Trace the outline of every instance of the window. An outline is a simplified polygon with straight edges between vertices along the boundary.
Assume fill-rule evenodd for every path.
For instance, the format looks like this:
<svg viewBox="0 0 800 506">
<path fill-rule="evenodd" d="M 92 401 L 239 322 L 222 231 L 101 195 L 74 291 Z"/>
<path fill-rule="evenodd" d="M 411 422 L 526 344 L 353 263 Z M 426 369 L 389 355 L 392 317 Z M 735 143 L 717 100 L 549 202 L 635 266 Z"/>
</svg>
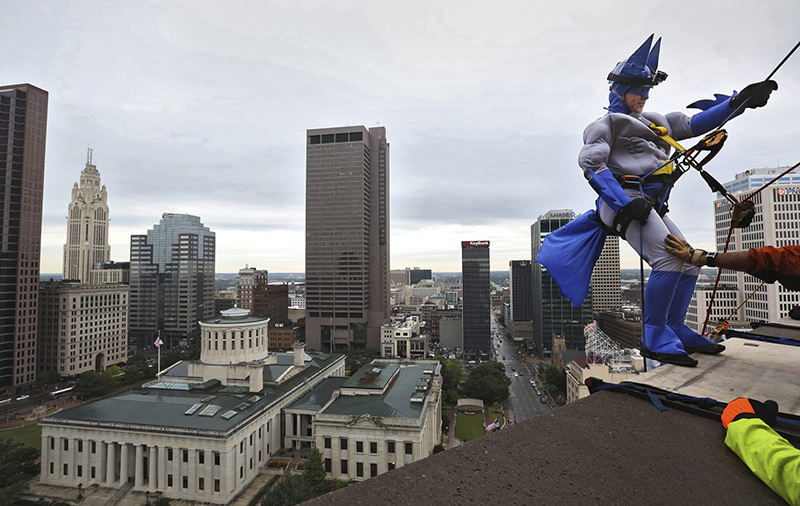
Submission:
<svg viewBox="0 0 800 506">
<path fill-rule="evenodd" d="M 240 466 L 240 478 L 244 477 L 243 476 L 243 468 L 244 470 L 243 466 Z"/>
<path fill-rule="evenodd" d="M 330 458 L 326 458 L 325 460 L 324 458 L 324 468 L 326 473 L 331 473 L 332 462 Z"/>
<path fill-rule="evenodd" d="M 361 462 L 357 462 L 356 466 L 356 476 L 359 477 L 363 477 L 363 463 Z"/>
<path fill-rule="evenodd" d="M 52 461 L 50 464 L 50 474 L 54 474 L 54 464 Z"/>
<path fill-rule="evenodd" d="M 219 466 L 220 464 L 220 453 L 218 452 L 214 452 L 214 465 Z"/>
<path fill-rule="evenodd" d="M 68 439 L 65 438 L 63 441 L 63 449 L 64 451 L 68 451 L 69 448 L 68 441 L 69 443 Z"/>
<path fill-rule="evenodd" d="M 54 450 L 55 444 L 55 439 L 52 437 L 49 438 L 50 442 L 50 449 L 53 450 Z"/>
<path fill-rule="evenodd" d="M 91 453 L 96 453 L 96 441 L 91 441 Z"/>
<path fill-rule="evenodd" d="M 357 441 L 356 444 L 356 452 L 359 453 L 363 453 L 363 442 L 361 441 Z"/>
<path fill-rule="evenodd" d="M 188 487 L 188 476 L 183 476 L 182 479 L 182 487 L 185 489 L 189 488 Z"/>
<path fill-rule="evenodd" d="M 77 468 L 77 476 L 80 477 L 82 476 L 82 465 L 78 465 Z"/>
<path fill-rule="evenodd" d="M 343 458 L 340 462 L 340 472 L 343 474 L 348 474 L 348 460 Z"/>
<path fill-rule="evenodd" d="M 240 453 L 242 453 L 244 448 L 244 441 L 243 439 L 240 443 L 240 448 L 239 446 Z"/>
<path fill-rule="evenodd" d="M 172 448 L 168 448 L 167 451 L 167 459 L 168 461 L 172 461 L 173 459 L 173 450 Z"/>
<path fill-rule="evenodd" d="M 393 441 L 388 441 L 387 444 L 387 449 L 388 453 L 395 453 L 395 442 Z"/>
<path fill-rule="evenodd" d="M 253 461 L 252 456 L 249 460 L 249 469 L 252 469 L 253 467 Z"/>
<path fill-rule="evenodd" d="M 377 476 L 377 464 L 375 463 L 371 463 L 370 466 L 370 477 L 374 477 Z"/>
<path fill-rule="evenodd" d="M 63 464 L 63 473 L 64 475 L 68 475 L 68 464 Z"/>
<path fill-rule="evenodd" d="M 172 487 L 173 485 L 173 476 L 172 474 L 168 474 L 167 477 L 167 485 L 168 487 Z"/>
<path fill-rule="evenodd" d="M 329 449 L 331 448 L 331 438 L 329 437 L 325 437 L 324 440 L 324 448 Z"/>
<path fill-rule="evenodd" d="M 340 441 L 340 449 L 343 450 L 347 450 L 348 448 L 348 440 L 344 438 L 341 438 Z"/>
<path fill-rule="evenodd" d="M 377 452 L 377 442 L 371 442 L 369 443 L 370 449 L 370 453 L 372 454 L 376 454 Z"/>
<path fill-rule="evenodd" d="M 219 492 L 220 490 L 220 481 L 219 479 L 215 479 L 214 482 L 214 490 L 215 492 Z"/>
<path fill-rule="evenodd" d="M 183 451 L 182 449 L 182 458 L 183 462 L 188 463 L 188 450 L 184 449 Z M 185 486 L 184 488 L 186 488 Z"/>
<path fill-rule="evenodd" d="M 82 440 L 78 440 L 77 443 L 77 451 L 79 452 L 83 452 L 83 442 Z"/>
<path fill-rule="evenodd" d="M 205 451 L 201 450 L 199 451 L 198 452 L 198 460 L 199 464 L 204 464 L 204 459 L 205 461 L 204 454 L 205 456 Z"/>
<path fill-rule="evenodd" d="M 198 479 L 198 489 L 200 490 L 204 490 L 204 479 L 205 478 L 201 477 L 199 478 Z"/>
<path fill-rule="evenodd" d="M 254 435 L 252 433 L 249 438 L 249 443 L 252 447 L 253 443 L 253 439 Z"/>
<path fill-rule="evenodd" d="M 413 453 L 413 444 L 409 442 L 408 442 L 406 443 L 405 444 L 405 454 L 410 455 Z"/>
</svg>

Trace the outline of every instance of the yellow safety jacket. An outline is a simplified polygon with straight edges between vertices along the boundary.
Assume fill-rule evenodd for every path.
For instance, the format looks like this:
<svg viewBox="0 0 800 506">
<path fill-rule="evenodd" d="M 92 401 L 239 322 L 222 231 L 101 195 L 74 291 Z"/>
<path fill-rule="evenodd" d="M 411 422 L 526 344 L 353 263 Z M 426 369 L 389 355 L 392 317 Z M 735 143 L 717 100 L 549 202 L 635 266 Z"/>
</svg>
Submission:
<svg viewBox="0 0 800 506">
<path fill-rule="evenodd" d="M 790 504 L 800 506 L 800 451 L 778 434 L 763 421 L 757 418 L 744 418 L 731 422 L 728 426 L 725 444 L 744 461 L 751 471 L 775 492 Z"/>
</svg>

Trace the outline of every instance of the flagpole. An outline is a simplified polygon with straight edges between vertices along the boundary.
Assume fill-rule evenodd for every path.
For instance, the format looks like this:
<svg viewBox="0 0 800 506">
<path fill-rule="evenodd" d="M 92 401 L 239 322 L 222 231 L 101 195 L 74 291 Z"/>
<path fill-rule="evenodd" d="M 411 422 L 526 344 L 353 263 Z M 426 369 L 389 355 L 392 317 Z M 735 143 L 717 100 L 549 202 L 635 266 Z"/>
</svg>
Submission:
<svg viewBox="0 0 800 506">
<path fill-rule="evenodd" d="M 161 369 L 160 366 L 160 343 L 157 347 L 158 364 L 157 367 L 158 367 L 157 374 L 157 380 L 160 376 Z M 161 342 L 160 335 L 160 329 L 158 332 L 158 341 Z"/>
</svg>

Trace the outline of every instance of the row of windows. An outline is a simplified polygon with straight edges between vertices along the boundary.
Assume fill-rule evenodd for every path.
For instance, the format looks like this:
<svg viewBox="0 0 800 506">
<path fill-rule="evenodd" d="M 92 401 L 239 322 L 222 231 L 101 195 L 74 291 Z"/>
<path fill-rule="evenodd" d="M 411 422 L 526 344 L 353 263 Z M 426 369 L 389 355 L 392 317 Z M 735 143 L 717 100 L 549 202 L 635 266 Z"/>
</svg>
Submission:
<svg viewBox="0 0 800 506">
<path fill-rule="evenodd" d="M 386 441 L 386 448 L 388 453 L 395 453 L 396 441 Z M 378 450 L 378 442 L 371 441 L 373 442 L 369 442 L 369 454 L 377 454 Z M 342 450 L 348 450 L 348 439 L 344 438 L 339 438 L 339 448 Z M 409 442 L 404 443 L 405 454 L 409 455 L 413 454 L 413 443 Z M 356 453 L 364 453 L 364 441 L 356 441 Z M 328 437 L 324 437 L 324 449 L 332 449 L 332 438 Z"/>
</svg>

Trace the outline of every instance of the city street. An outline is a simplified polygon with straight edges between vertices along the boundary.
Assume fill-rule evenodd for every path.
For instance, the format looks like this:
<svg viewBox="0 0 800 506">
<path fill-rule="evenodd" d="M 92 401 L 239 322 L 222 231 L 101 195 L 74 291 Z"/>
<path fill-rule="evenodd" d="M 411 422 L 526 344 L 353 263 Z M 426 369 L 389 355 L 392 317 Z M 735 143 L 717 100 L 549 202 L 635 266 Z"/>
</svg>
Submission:
<svg viewBox="0 0 800 506">
<path fill-rule="evenodd" d="M 529 380 L 537 376 L 536 366 L 532 366 L 524 362 L 517 356 L 513 345 L 509 339 L 503 337 L 499 324 L 493 314 L 492 319 L 492 346 L 495 351 L 495 360 L 504 364 L 507 376 L 511 379 L 509 400 L 517 423 L 534 417 L 550 409 L 549 405 L 541 402 L 540 397 L 535 391 Z M 519 373 L 519 377 L 514 377 L 514 371 Z M 501 337 L 503 342 L 498 343 Z"/>
</svg>

